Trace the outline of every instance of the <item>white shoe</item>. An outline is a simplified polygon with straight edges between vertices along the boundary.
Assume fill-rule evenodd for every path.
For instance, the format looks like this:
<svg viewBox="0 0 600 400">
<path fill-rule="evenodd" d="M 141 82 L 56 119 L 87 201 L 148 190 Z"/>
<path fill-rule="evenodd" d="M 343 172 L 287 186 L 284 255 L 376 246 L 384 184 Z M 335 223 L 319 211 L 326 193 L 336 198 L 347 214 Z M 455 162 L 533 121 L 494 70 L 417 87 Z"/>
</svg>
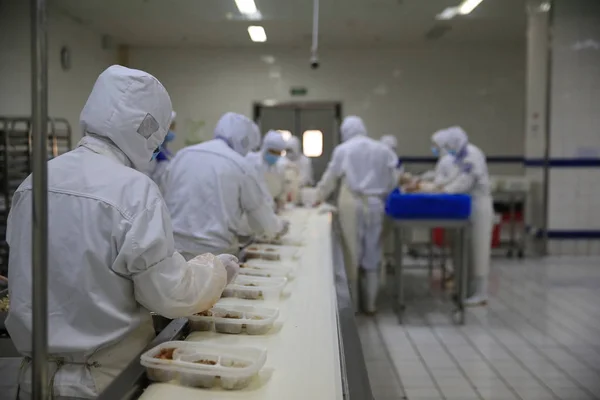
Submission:
<svg viewBox="0 0 600 400">
<path fill-rule="evenodd" d="M 486 295 L 479 294 L 475 294 L 475 295 L 465 300 L 465 306 L 468 307 L 486 306 L 487 305 L 488 299 Z"/>
<path fill-rule="evenodd" d="M 471 297 L 465 300 L 465 306 L 470 307 L 483 306 L 487 305 L 488 299 L 488 277 L 476 277 L 476 289 L 475 294 Z"/>
<path fill-rule="evenodd" d="M 374 315 L 377 311 L 376 307 L 376 303 L 377 297 L 379 290 L 379 271 L 375 270 L 376 271 L 365 271 L 361 279 L 361 283 L 363 310 L 367 315 Z"/>
</svg>

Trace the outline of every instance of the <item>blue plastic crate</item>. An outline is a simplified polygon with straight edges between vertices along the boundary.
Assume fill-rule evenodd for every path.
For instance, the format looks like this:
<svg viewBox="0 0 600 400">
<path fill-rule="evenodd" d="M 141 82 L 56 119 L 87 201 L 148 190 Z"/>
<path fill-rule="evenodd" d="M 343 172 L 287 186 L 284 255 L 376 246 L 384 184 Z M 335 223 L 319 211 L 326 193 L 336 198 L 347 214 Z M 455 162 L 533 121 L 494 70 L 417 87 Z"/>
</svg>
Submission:
<svg viewBox="0 0 600 400">
<path fill-rule="evenodd" d="M 416 193 L 403 194 L 397 189 L 388 196 L 386 203 L 386 212 L 391 218 L 408 220 L 412 219 L 429 220 L 461 220 L 468 219 L 471 214 L 471 196 L 464 194 L 438 194 Z"/>
</svg>

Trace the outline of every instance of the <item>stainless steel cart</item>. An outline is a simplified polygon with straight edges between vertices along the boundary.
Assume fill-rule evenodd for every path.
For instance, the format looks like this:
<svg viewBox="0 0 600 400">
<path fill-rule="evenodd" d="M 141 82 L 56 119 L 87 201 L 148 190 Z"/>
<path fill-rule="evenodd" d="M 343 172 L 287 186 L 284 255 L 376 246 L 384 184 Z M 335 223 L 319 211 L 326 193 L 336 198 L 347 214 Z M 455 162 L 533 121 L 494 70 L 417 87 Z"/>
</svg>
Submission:
<svg viewBox="0 0 600 400">
<path fill-rule="evenodd" d="M 394 225 L 395 259 L 393 292 L 395 309 L 399 322 L 402 323 L 403 312 L 405 308 L 404 295 L 404 239 L 404 231 L 408 229 L 421 228 L 433 229 L 434 228 L 443 228 L 448 231 L 455 231 L 453 243 L 454 268 L 455 272 L 455 292 L 453 299 L 456 304 L 456 308 L 453 313 L 455 322 L 462 324 L 465 322 L 464 303 L 466 296 L 468 281 L 470 257 L 471 225 L 470 220 L 395 220 Z"/>
</svg>

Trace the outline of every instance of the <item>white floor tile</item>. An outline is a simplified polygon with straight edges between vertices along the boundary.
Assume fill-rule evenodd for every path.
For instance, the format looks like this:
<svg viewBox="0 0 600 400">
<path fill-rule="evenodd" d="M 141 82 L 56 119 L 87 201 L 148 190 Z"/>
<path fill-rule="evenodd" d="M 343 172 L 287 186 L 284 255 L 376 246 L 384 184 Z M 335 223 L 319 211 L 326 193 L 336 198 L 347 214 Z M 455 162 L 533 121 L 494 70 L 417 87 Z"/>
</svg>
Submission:
<svg viewBox="0 0 600 400">
<path fill-rule="evenodd" d="M 409 400 L 427 399 L 466 400 L 579 400 L 600 399 L 600 258 L 562 258 L 514 260 L 494 260 L 489 307 L 468 310 L 467 325 L 460 327 L 451 324 L 441 298 L 432 298 L 427 290 L 420 294 L 412 289 L 416 297 L 407 299 L 407 310 L 403 325 L 399 325 L 393 312 L 384 308 L 377 319 L 377 326 L 366 329 L 364 346 L 374 346 L 379 340 L 386 351 L 376 349 L 365 352 L 370 368 L 383 374 L 384 367 L 377 361 L 385 356 L 396 380 L 402 385 Z M 388 394 L 390 385 L 385 382 L 374 400 L 387 400 L 395 397 Z M 426 289 L 426 272 L 421 275 Z"/>
</svg>

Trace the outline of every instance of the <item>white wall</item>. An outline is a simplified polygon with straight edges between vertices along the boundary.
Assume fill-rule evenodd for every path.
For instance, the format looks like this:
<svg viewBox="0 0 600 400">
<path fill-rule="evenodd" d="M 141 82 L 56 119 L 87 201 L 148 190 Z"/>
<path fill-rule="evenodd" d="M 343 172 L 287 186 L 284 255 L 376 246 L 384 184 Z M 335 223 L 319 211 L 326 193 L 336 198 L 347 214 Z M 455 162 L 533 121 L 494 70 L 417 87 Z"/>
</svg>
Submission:
<svg viewBox="0 0 600 400">
<path fill-rule="evenodd" d="M 63 117 L 68 119 L 73 129 L 74 145 L 80 137 L 79 122 L 79 114 L 99 73 L 117 60 L 115 51 L 101 49 L 101 36 L 60 14 L 50 6 L 49 12 L 48 53 L 49 115 L 53 117 Z M 0 116 L 31 115 L 30 81 L 30 17 L 28 7 L 29 2 L 24 0 L 0 0 Z M 60 50 L 62 46 L 67 46 L 71 49 L 72 67 L 69 71 L 62 71 L 60 64 Z"/>
<path fill-rule="evenodd" d="M 500 46 L 479 45 L 460 48 L 428 43 L 420 48 L 323 49 L 321 53 L 321 68 L 315 71 L 309 68 L 309 51 L 272 49 L 256 50 L 227 49 L 217 50 L 183 49 L 133 49 L 130 56 L 132 67 L 143 69 L 156 75 L 167 87 L 178 115 L 178 130 L 180 134 L 175 147 L 182 147 L 185 136 L 195 129 L 195 122 L 202 121 L 206 123 L 203 134 L 210 135 L 219 116 L 227 110 L 251 115 L 253 101 L 268 99 L 284 101 L 342 100 L 344 114 L 357 114 L 363 116 L 372 135 L 376 137 L 390 133 L 398 135 L 400 155 L 430 155 L 430 136 L 435 130 L 455 124 L 463 125 L 475 143 L 481 146 L 488 155 L 523 155 L 524 145 L 525 41 L 521 44 Z M 304 86 L 308 88 L 308 96 L 293 98 L 288 94 L 290 86 Z M 260 59 L 267 54 L 276 58 L 271 66 Z"/>
<path fill-rule="evenodd" d="M 583 158 L 600 160 L 600 3 L 596 0 L 560 0 L 555 2 L 552 53 L 552 73 L 550 149 L 552 158 L 573 159 Z M 600 231 L 600 170 L 597 166 L 590 168 L 552 168 L 550 174 L 549 215 L 549 229 L 557 231 Z M 556 254 L 600 254 L 600 240 L 562 240 L 550 242 L 550 250 Z"/>
</svg>

